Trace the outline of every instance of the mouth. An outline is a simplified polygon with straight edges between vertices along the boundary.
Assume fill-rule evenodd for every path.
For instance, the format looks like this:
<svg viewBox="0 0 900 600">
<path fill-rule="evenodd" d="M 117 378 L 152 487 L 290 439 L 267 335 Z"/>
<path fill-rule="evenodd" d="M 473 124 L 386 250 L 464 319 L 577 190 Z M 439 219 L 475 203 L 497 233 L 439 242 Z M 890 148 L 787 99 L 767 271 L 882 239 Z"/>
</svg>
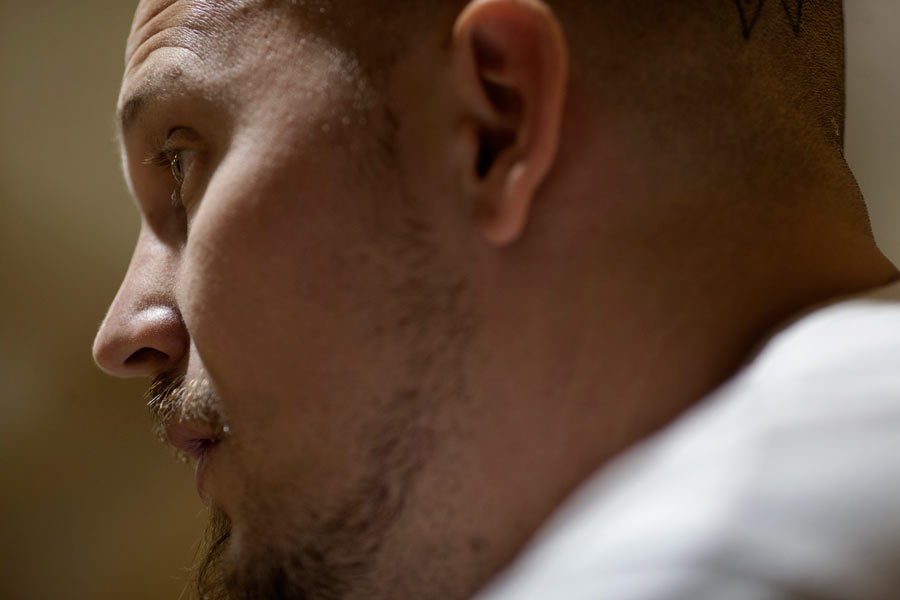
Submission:
<svg viewBox="0 0 900 600">
<path fill-rule="evenodd" d="M 195 461 L 196 465 L 195 475 L 198 493 L 205 504 L 209 505 L 210 499 L 207 490 L 207 472 L 211 456 L 222 440 L 223 435 L 228 434 L 228 426 L 223 426 L 218 432 L 210 426 L 201 423 L 187 421 L 189 422 L 169 422 L 164 425 L 165 436 L 169 444 L 179 451 L 185 457 Z"/>
</svg>

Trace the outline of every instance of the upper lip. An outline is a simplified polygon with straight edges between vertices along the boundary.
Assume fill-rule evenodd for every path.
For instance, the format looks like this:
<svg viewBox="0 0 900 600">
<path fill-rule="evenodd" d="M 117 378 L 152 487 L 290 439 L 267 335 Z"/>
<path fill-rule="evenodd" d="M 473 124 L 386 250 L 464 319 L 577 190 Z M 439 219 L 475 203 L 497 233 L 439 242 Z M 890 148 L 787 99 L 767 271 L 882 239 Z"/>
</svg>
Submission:
<svg viewBox="0 0 900 600">
<path fill-rule="evenodd" d="M 191 421 L 183 422 L 169 422 L 164 425 L 165 434 L 168 441 L 175 448 L 194 459 L 198 460 L 215 445 L 218 443 L 218 437 L 214 429 L 210 426 L 202 423 Z"/>
</svg>

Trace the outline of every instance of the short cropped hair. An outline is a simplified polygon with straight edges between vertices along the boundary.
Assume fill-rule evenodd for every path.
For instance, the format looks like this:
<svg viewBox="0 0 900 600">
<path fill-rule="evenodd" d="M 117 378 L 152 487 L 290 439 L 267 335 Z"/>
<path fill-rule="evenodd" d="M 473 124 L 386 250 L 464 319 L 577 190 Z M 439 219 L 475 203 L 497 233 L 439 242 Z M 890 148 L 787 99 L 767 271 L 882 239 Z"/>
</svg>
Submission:
<svg viewBox="0 0 900 600">
<path fill-rule="evenodd" d="M 701 118 L 711 110 L 730 111 L 734 114 L 770 113 L 766 118 L 806 123 L 812 135 L 822 137 L 824 142 L 842 146 L 845 107 L 843 9 L 842 0 L 821 0 L 813 4 L 799 0 L 767 0 L 751 3 L 740 0 L 681 0 L 674 2 L 619 0 L 545 0 L 563 25 L 571 50 L 572 76 L 610 109 L 662 119 L 660 126 L 672 127 L 692 117 Z M 453 21 L 467 3 L 463 0 L 349 0 L 279 0 L 308 25 L 356 55 L 365 72 L 376 81 L 390 71 L 392 65 L 412 49 L 422 33 L 441 29 L 449 39 Z"/>
</svg>

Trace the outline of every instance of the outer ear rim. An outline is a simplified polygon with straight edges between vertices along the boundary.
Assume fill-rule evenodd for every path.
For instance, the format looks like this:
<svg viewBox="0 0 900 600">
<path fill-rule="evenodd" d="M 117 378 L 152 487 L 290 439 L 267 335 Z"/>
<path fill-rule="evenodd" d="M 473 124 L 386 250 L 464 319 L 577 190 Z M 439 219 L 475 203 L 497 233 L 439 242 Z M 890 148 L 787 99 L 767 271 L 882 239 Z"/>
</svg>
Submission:
<svg viewBox="0 0 900 600">
<path fill-rule="evenodd" d="M 496 246 L 504 246 L 516 242 L 524 231 L 534 199 L 556 161 L 559 149 L 568 81 L 569 57 L 568 46 L 562 26 L 551 9 L 542 0 L 474 0 L 467 5 L 457 18 L 453 28 L 453 44 L 461 46 L 463 51 L 457 54 L 457 69 L 480 72 L 474 48 L 477 35 L 484 39 L 483 27 L 491 22 L 500 27 L 512 25 L 533 32 L 535 63 L 541 70 L 532 80 L 540 84 L 521 88 L 533 98 L 539 95 L 542 101 L 527 102 L 513 146 L 499 158 L 487 177 L 495 179 L 475 184 L 474 221 L 485 239 Z M 482 90 L 479 98 L 470 93 L 462 99 L 473 109 L 472 118 L 488 122 L 494 117 L 490 101 Z M 516 85 L 500 76 L 496 78 L 503 84 Z M 466 91 L 474 91 L 466 85 Z"/>
</svg>

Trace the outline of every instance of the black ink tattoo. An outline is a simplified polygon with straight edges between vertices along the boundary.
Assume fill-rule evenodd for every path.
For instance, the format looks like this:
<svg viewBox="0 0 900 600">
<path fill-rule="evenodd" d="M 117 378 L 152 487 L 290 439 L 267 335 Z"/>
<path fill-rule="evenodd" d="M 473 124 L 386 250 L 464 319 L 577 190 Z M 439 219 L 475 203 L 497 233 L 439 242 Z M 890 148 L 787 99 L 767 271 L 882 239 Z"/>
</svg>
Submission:
<svg viewBox="0 0 900 600">
<path fill-rule="evenodd" d="M 739 12 L 743 34 L 745 39 L 749 40 L 766 2 L 766 0 L 734 0 Z M 795 36 L 799 36 L 801 32 L 803 9 L 803 0 L 779 0 L 786 14 Z"/>
<path fill-rule="evenodd" d="M 765 0 L 735 0 L 740 16 L 743 34 L 745 38 L 749 40 L 750 36 L 762 10 Z"/>
<path fill-rule="evenodd" d="M 792 28 L 796 36 L 800 36 L 803 10 L 803 0 L 781 0 L 782 5 L 784 8 L 790 22 Z"/>
</svg>

